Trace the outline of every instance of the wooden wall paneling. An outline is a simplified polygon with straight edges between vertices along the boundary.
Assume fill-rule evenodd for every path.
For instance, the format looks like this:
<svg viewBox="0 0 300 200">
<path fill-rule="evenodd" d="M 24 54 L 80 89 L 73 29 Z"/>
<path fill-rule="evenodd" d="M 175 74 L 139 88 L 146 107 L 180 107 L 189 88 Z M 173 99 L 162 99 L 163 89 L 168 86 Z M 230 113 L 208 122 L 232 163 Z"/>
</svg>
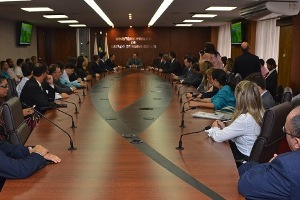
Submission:
<svg viewBox="0 0 300 200">
<path fill-rule="evenodd" d="M 296 15 L 298 16 L 293 16 L 292 23 L 293 23 L 293 27 L 292 46 L 292 59 L 291 63 L 290 82 L 290 88 L 291 86 L 295 94 L 300 91 L 300 80 L 299 76 L 300 72 L 300 59 L 299 52 L 300 36 L 299 38 L 300 32 L 300 15 Z"/>
<path fill-rule="evenodd" d="M 292 50 L 292 41 L 293 27 L 291 26 L 282 26 L 284 27 L 280 27 L 280 31 L 279 50 L 278 69 L 278 85 L 282 85 L 283 87 L 290 86 L 290 76 L 291 70 Z"/>
<path fill-rule="evenodd" d="M 184 54 L 188 53 L 194 56 L 199 56 L 198 54 L 199 50 L 203 49 L 203 44 L 208 41 L 210 41 L 211 32 L 211 28 L 130 28 L 116 28 L 112 29 L 98 28 L 91 28 L 91 37 L 94 41 L 94 36 L 95 32 L 103 31 L 103 43 L 106 31 L 108 34 L 108 39 L 109 53 L 113 53 L 116 54 L 116 63 L 121 65 L 125 65 L 129 57 L 131 57 L 133 52 L 137 52 L 143 61 L 144 66 L 153 65 L 153 59 L 157 57 L 159 52 L 169 53 L 169 51 L 174 51 L 177 55 L 180 62 L 184 62 L 182 60 Z M 140 49 L 124 48 L 112 48 L 111 49 L 112 45 L 121 44 L 128 44 L 128 42 L 124 42 L 116 41 L 116 37 L 127 37 L 125 36 L 134 37 L 148 37 L 152 39 L 152 41 L 144 42 L 144 44 L 149 44 L 156 45 L 156 48 L 144 48 Z M 91 51 L 93 54 L 94 43 L 91 46 Z"/>
</svg>

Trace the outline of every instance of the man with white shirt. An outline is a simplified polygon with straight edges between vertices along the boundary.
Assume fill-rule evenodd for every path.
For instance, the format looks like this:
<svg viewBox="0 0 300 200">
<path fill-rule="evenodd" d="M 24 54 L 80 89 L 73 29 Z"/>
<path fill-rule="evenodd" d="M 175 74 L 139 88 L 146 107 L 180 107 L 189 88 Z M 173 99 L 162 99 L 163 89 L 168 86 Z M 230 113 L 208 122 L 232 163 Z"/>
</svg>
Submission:
<svg viewBox="0 0 300 200">
<path fill-rule="evenodd" d="M 23 77 L 18 85 L 17 84 L 16 90 L 18 94 L 19 99 L 20 98 L 21 92 L 25 84 L 32 76 L 34 64 L 32 63 L 23 63 L 22 67 L 21 70 L 22 68 Z"/>
</svg>

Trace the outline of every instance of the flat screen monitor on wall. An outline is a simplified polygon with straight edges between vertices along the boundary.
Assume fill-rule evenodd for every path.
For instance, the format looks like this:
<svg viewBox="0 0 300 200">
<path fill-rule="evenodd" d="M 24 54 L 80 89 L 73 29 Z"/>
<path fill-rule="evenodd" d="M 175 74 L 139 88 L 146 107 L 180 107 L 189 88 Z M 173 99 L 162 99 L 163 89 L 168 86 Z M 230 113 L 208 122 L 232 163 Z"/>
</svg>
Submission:
<svg viewBox="0 0 300 200">
<path fill-rule="evenodd" d="M 19 38 L 19 44 L 22 45 L 29 45 L 31 44 L 32 32 L 32 25 L 28 23 L 21 22 L 20 30 L 19 35 L 20 33 Z"/>
<path fill-rule="evenodd" d="M 243 37 L 242 22 L 238 22 L 236 23 L 232 23 L 231 26 L 231 44 L 241 44 L 243 41 Z"/>
</svg>

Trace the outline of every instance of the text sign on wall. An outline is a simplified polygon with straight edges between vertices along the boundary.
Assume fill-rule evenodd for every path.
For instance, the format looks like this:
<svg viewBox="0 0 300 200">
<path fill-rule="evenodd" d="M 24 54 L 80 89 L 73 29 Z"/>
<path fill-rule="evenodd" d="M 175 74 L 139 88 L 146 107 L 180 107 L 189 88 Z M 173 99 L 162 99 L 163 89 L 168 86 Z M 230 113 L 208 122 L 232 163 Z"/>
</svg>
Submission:
<svg viewBox="0 0 300 200">
<path fill-rule="evenodd" d="M 111 48 L 114 49 L 127 49 L 131 48 L 138 49 L 142 49 L 157 48 L 157 45 L 152 43 L 154 42 L 153 41 L 151 37 L 116 37 L 115 42 L 116 40 L 116 44 L 111 45 Z"/>
</svg>

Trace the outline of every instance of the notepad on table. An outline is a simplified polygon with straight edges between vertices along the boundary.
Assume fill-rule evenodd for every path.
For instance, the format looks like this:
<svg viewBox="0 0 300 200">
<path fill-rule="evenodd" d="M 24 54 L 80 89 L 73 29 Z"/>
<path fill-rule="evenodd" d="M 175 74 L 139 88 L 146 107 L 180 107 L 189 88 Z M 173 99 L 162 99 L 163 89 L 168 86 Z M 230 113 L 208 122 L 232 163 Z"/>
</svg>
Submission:
<svg viewBox="0 0 300 200">
<path fill-rule="evenodd" d="M 210 113 L 199 111 L 191 115 L 196 118 L 200 118 L 215 119 L 221 119 L 225 116 L 224 115 L 223 113 Z"/>
</svg>

